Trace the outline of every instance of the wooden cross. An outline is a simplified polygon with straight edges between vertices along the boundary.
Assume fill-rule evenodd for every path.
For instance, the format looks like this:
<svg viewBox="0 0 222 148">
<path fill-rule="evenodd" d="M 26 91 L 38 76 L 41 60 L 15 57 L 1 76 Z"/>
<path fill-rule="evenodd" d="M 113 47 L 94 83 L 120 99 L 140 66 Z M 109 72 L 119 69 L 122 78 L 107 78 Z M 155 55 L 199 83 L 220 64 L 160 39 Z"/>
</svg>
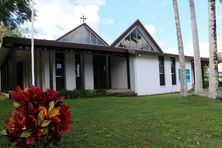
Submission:
<svg viewBox="0 0 222 148">
<path fill-rule="evenodd" d="M 85 17 L 84 17 L 84 15 L 81 17 L 80 18 L 81 20 L 82 18 L 83 24 L 86 19 Z"/>
</svg>

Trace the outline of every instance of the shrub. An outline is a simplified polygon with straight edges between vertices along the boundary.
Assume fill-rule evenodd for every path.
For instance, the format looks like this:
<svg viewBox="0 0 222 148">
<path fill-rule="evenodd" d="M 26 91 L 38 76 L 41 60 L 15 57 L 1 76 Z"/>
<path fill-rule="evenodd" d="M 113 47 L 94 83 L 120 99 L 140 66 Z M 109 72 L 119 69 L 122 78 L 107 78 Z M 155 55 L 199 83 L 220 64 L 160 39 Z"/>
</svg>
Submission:
<svg viewBox="0 0 222 148">
<path fill-rule="evenodd" d="M 3 132 L 9 141 L 15 143 L 19 147 L 26 147 L 39 146 L 45 147 L 51 144 L 57 144 L 61 141 L 63 133 L 69 131 L 71 128 L 71 115 L 69 111 L 69 106 L 63 104 L 63 97 L 56 94 L 57 93 L 53 90 L 42 91 L 39 87 L 30 86 L 26 90 L 22 90 L 18 87 L 13 91 L 10 92 L 10 96 L 13 98 L 15 110 L 11 112 L 11 118 L 7 119 L 3 127 Z"/>
<path fill-rule="evenodd" d="M 81 98 L 85 98 L 100 97 L 110 95 L 105 91 L 107 90 L 102 89 L 98 89 L 96 90 L 79 90 L 67 91 L 61 92 L 66 99 L 72 99 Z"/>
</svg>

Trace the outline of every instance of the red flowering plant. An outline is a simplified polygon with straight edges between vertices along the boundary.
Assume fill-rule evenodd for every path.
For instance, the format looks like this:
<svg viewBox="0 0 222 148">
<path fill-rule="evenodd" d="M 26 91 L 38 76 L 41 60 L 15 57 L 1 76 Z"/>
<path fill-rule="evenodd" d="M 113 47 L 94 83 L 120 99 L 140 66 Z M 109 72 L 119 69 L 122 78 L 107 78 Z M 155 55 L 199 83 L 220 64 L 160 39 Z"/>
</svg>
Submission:
<svg viewBox="0 0 222 148">
<path fill-rule="evenodd" d="M 39 87 L 31 86 L 26 89 L 27 90 L 22 90 L 18 87 L 13 91 L 10 92 L 10 96 L 12 97 L 15 109 L 15 110 L 11 112 L 11 118 L 7 119 L 3 127 L 3 133 L 7 138 L 11 142 L 15 143 L 19 147 L 32 147 L 39 146 L 46 147 L 52 144 L 57 144 L 61 141 L 63 133 L 69 131 L 71 128 L 71 115 L 69 110 L 69 106 L 63 104 L 63 97 L 56 94 L 57 93 L 53 90 L 42 91 Z"/>
</svg>

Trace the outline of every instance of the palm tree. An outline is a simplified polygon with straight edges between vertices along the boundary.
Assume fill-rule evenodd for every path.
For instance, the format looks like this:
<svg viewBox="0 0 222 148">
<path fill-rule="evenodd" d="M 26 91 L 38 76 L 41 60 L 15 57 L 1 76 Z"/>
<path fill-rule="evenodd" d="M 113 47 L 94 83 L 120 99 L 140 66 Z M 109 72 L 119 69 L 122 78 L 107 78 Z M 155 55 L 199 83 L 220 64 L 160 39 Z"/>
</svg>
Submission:
<svg viewBox="0 0 222 148">
<path fill-rule="evenodd" d="M 201 65 L 200 54 L 199 47 L 198 32 L 196 20 L 195 7 L 194 0 L 189 0 L 190 6 L 191 23 L 192 31 L 193 44 L 194 60 L 194 66 L 195 82 L 195 90 L 194 94 L 199 95 L 201 95 L 203 90 L 202 74 Z"/>
<path fill-rule="evenodd" d="M 209 93 L 208 97 L 213 99 L 217 99 L 218 97 L 218 66 L 217 51 L 217 47 L 216 30 L 216 19 L 215 8 L 216 10 L 215 4 L 215 0 L 208 0 L 208 15 L 209 39 Z"/>
<path fill-rule="evenodd" d="M 181 74 L 180 79 L 181 77 L 181 95 L 184 97 L 188 96 L 187 95 L 187 89 L 186 78 L 185 63 L 184 50 L 183 46 L 182 35 L 180 26 L 180 22 L 178 9 L 177 0 L 173 0 L 173 4 L 175 19 L 176 29 L 177 35 L 178 47 L 179 55 L 179 59 Z"/>
</svg>

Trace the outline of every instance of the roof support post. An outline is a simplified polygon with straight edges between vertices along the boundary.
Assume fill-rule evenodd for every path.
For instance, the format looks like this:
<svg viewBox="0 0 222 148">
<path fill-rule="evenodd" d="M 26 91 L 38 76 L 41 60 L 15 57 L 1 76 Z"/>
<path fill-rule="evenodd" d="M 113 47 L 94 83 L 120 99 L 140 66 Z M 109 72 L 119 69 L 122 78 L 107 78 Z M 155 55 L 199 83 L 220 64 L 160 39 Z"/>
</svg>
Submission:
<svg viewBox="0 0 222 148">
<path fill-rule="evenodd" d="M 53 89 L 53 54 L 51 48 L 49 51 L 49 73 L 50 85 L 50 89 Z"/>
<path fill-rule="evenodd" d="M 83 90 L 85 89 L 85 67 L 84 56 L 84 52 L 80 53 L 80 89 Z"/>
<path fill-rule="evenodd" d="M 131 84 L 130 79 L 130 67 L 129 58 L 129 54 L 126 55 L 127 71 L 127 79 L 128 85 L 128 89 L 131 89 L 131 85 L 130 82 Z"/>
<path fill-rule="evenodd" d="M 11 78 L 10 82 L 11 80 L 11 85 L 10 89 L 15 89 L 15 88 L 17 84 L 17 72 L 16 57 L 16 49 L 14 48 L 12 48 L 11 53 L 11 58 L 10 56 L 11 60 L 10 69 Z"/>
<path fill-rule="evenodd" d="M 111 88 L 110 85 L 110 57 L 107 53 L 106 58 L 106 89 L 110 89 Z"/>
</svg>

